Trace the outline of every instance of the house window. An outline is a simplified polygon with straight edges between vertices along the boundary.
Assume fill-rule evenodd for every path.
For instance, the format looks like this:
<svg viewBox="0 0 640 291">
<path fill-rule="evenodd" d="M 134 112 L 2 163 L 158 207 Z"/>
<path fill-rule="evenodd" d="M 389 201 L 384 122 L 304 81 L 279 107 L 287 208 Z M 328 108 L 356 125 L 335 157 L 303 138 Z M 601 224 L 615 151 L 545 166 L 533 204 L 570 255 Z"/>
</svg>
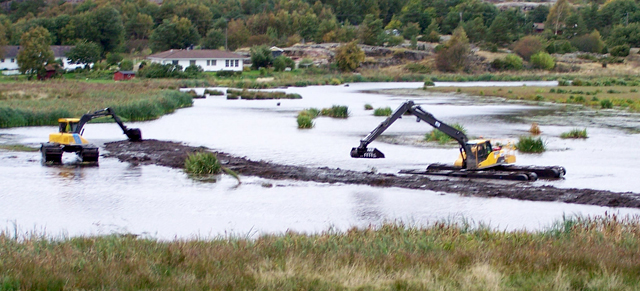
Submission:
<svg viewBox="0 0 640 291">
<path fill-rule="evenodd" d="M 172 60 L 172 64 L 174 65 L 178 65 L 179 61 L 178 63 L 178 60 Z"/>
<path fill-rule="evenodd" d="M 229 67 L 229 60 L 225 60 L 225 67 Z"/>
<path fill-rule="evenodd" d="M 11 63 L 14 63 L 14 59 L 12 57 L 11 59 Z"/>
<path fill-rule="evenodd" d="M 211 60 L 211 64 L 212 66 L 216 66 L 216 60 Z"/>
<path fill-rule="evenodd" d="M 207 66 L 210 66 L 210 60 L 207 60 Z"/>
<path fill-rule="evenodd" d="M 238 67 L 239 65 L 239 60 L 235 60 L 235 67 Z"/>
<path fill-rule="evenodd" d="M 190 60 L 190 65 L 196 65 L 196 61 L 194 60 Z"/>
<path fill-rule="evenodd" d="M 2 60 L 1 58 L 1 62 L 4 63 L 5 61 L 4 57 Z"/>
</svg>

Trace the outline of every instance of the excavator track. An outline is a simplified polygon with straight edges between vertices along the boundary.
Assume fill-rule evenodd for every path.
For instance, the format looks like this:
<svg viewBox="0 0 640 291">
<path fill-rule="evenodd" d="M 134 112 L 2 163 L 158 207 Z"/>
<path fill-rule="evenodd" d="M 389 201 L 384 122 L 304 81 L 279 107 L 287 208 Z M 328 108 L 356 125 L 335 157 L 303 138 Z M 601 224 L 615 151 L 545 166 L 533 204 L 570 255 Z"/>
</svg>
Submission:
<svg viewBox="0 0 640 291">
<path fill-rule="evenodd" d="M 83 147 L 81 151 L 77 153 L 80 158 L 81 158 L 82 162 L 88 162 L 92 163 L 94 162 L 98 162 L 99 156 L 99 151 L 98 147 Z"/>
<path fill-rule="evenodd" d="M 559 179 L 563 178 L 566 173 L 566 169 L 561 166 L 530 166 L 508 165 L 504 164 L 506 165 L 501 165 L 485 170 L 487 172 L 492 172 L 496 173 L 501 172 L 529 173 L 535 173 L 538 179 Z M 461 168 L 446 164 L 434 163 L 436 164 L 430 164 L 427 168 L 427 172 L 446 171 L 461 171 Z"/>
<path fill-rule="evenodd" d="M 46 144 L 42 144 L 40 151 L 41 151 L 43 160 L 46 163 L 50 163 L 59 164 L 62 162 L 62 158 L 63 150 L 57 145 L 49 143 L 44 143 Z"/>
<path fill-rule="evenodd" d="M 518 181 L 536 181 L 539 177 L 533 172 L 518 172 L 496 171 L 487 170 L 487 171 L 466 170 L 458 168 L 457 170 L 402 170 L 398 173 L 403 174 L 425 175 L 442 176 L 465 178 L 492 179 Z"/>
</svg>

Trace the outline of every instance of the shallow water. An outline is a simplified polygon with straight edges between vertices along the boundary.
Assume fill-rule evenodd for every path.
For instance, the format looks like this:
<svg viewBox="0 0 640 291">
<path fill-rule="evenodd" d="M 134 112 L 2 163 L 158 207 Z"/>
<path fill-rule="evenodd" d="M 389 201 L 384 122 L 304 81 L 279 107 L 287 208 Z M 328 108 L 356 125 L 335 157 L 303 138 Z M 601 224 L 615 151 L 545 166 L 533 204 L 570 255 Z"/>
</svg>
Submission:
<svg viewBox="0 0 640 291">
<path fill-rule="evenodd" d="M 11 229 L 15 223 L 21 231 L 43 231 L 49 234 L 85 235 L 128 232 L 166 239 L 198 236 L 205 237 L 228 234 L 253 236 L 260 233 L 278 233 L 286 231 L 318 232 L 333 227 L 337 229 L 394 221 L 420 225 L 444 219 L 458 220 L 463 218 L 502 229 L 538 229 L 549 225 L 566 214 L 602 214 L 606 211 L 624 214 L 640 214 L 639 210 L 598 207 L 558 203 L 518 201 L 509 199 L 465 197 L 428 191 L 348 185 L 333 185 L 292 181 L 271 181 L 253 177 L 242 177 L 242 184 L 224 175 L 215 183 L 193 181 L 177 170 L 154 166 L 131 166 L 113 159 L 102 158 L 99 167 L 76 167 L 72 155 L 65 156 L 65 167 L 42 167 L 39 154 L 0 151 L 0 179 L 4 188 L 0 193 L 0 226 Z M 236 155 L 279 163 L 396 173 L 400 169 L 422 168 L 433 162 L 451 163 L 458 156 L 456 147 L 437 148 L 427 147 L 417 140 L 432 128 L 409 117 L 398 120 L 384 135 L 404 140 L 415 140 L 414 145 L 397 145 L 375 141 L 371 146 L 381 149 L 388 158 L 374 160 L 349 158 L 349 150 L 384 119 L 364 110 L 364 103 L 375 107 L 396 107 L 409 98 L 446 123 L 463 123 L 472 136 L 506 139 L 514 139 L 528 131 L 529 123 L 506 123 L 504 116 L 526 114 L 537 107 L 514 104 L 478 104 L 449 95 L 422 97 L 363 93 L 359 91 L 390 88 L 419 88 L 423 83 L 375 83 L 299 88 L 288 88 L 286 92 L 302 94 L 302 100 L 226 100 L 224 95 L 195 100 L 194 107 L 179 110 L 158 120 L 126 125 L 141 128 L 144 138 L 179 141 L 194 145 L 201 145 Z M 535 183 L 563 187 L 590 188 L 636 192 L 640 183 L 636 178 L 639 166 L 634 163 L 640 156 L 640 151 L 630 146 L 640 141 L 639 136 L 608 128 L 588 127 L 589 140 L 562 140 L 557 136 L 573 127 L 563 126 L 541 126 L 550 151 L 537 155 L 518 154 L 518 164 L 561 165 L 567 167 L 567 177 L 560 181 Z M 351 114 L 348 119 L 317 118 L 313 129 L 297 130 L 296 112 L 308 107 L 325 108 L 333 105 L 348 105 Z M 0 141 L 38 146 L 56 127 L 31 127 L 0 130 Z M 115 124 L 91 124 L 86 127 L 85 137 L 95 142 L 106 142 L 125 138 Z"/>
</svg>

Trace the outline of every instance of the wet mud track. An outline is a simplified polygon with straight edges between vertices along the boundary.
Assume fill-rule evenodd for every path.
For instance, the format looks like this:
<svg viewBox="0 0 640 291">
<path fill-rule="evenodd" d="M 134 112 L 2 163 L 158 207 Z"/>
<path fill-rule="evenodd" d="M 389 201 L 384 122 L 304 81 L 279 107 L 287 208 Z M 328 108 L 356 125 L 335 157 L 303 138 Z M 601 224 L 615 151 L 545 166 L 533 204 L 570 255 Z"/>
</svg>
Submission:
<svg viewBox="0 0 640 291">
<path fill-rule="evenodd" d="M 602 206 L 640 208 L 640 194 L 629 192 L 621 193 L 602 190 L 584 189 L 567 189 L 550 186 L 535 186 L 526 182 L 514 183 L 500 183 L 479 180 L 435 179 L 417 175 L 405 175 L 381 174 L 323 167 L 319 168 L 285 165 L 261 161 L 253 161 L 246 158 L 233 156 L 222 152 L 216 152 L 204 147 L 194 147 L 174 142 L 154 140 L 144 140 L 140 142 L 121 141 L 108 143 L 104 145 L 106 152 L 105 157 L 117 157 L 120 161 L 143 165 L 152 164 L 181 169 L 188 154 L 203 151 L 215 152 L 223 165 L 241 175 L 250 176 L 257 176 L 265 179 L 310 181 L 325 183 L 333 183 L 356 184 L 383 187 L 395 187 L 411 189 L 423 189 L 439 192 L 454 193 L 467 196 L 486 197 L 499 197 L 532 201 L 555 201 L 571 203 Z"/>
</svg>

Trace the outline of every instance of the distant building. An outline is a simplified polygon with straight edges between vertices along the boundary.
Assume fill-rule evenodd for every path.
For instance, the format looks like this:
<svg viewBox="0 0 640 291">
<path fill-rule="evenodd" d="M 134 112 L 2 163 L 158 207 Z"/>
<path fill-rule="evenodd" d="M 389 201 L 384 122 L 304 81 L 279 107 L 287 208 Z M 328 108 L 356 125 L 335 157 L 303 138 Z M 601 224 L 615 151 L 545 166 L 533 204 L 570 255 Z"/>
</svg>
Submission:
<svg viewBox="0 0 640 291">
<path fill-rule="evenodd" d="M 229 52 L 217 50 L 181 50 L 173 49 L 148 56 L 147 59 L 154 63 L 179 65 L 183 67 L 183 69 L 191 65 L 196 65 L 201 67 L 205 71 L 242 71 L 244 56 Z"/>
<path fill-rule="evenodd" d="M 275 46 L 272 46 L 270 49 L 271 52 L 273 57 L 276 58 L 282 55 L 284 51 L 284 50 Z"/>
<path fill-rule="evenodd" d="M 539 33 L 543 32 L 545 28 L 545 24 L 543 23 L 534 23 L 533 26 L 534 31 L 538 33 Z"/>
<path fill-rule="evenodd" d="M 133 71 L 118 71 L 116 72 L 115 72 L 113 77 L 114 81 L 118 81 L 129 80 L 135 77 L 135 72 Z"/>
<path fill-rule="evenodd" d="M 4 46 L 4 57 L 0 61 L 0 70 L 2 70 L 2 73 L 6 75 L 19 73 L 19 67 L 17 63 L 17 57 L 20 50 L 20 46 Z M 86 64 L 71 64 L 66 56 L 67 52 L 74 48 L 74 46 L 50 46 L 50 47 L 54 54 L 54 59 L 62 61 L 62 68 L 66 70 L 72 70 L 84 67 Z"/>
</svg>

